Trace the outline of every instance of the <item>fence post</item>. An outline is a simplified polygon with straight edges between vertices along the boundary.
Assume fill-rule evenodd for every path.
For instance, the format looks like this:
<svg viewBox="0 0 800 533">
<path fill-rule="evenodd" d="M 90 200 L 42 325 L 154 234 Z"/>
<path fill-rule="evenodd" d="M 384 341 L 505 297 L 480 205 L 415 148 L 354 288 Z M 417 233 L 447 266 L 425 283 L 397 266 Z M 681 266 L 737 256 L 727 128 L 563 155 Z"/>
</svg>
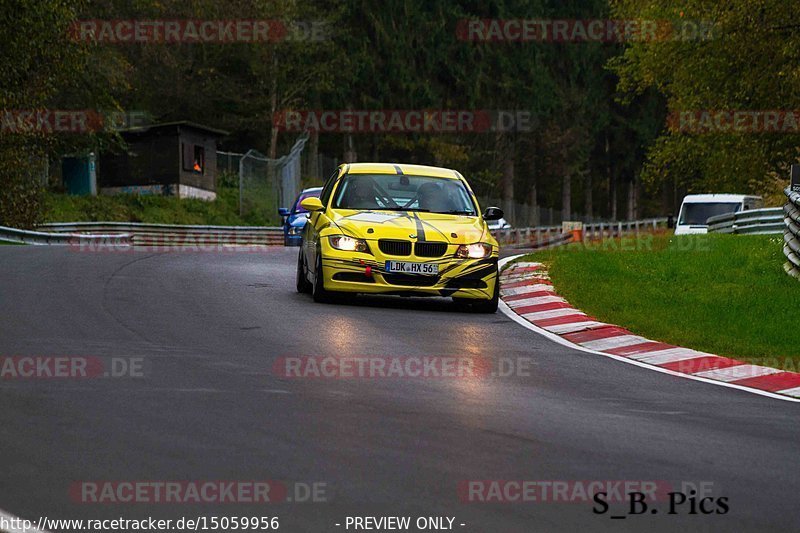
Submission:
<svg viewBox="0 0 800 533">
<path fill-rule="evenodd" d="M 785 226 L 784 235 L 783 252 L 787 260 L 784 264 L 784 269 L 786 273 L 800 280 L 800 225 L 797 224 L 800 219 L 800 165 L 792 165 L 791 170 L 791 180 L 790 185 L 785 191 L 787 198 L 787 202 L 784 208 L 784 218 Z"/>
<path fill-rule="evenodd" d="M 243 180 L 244 168 L 243 164 L 245 156 L 243 156 L 239 161 L 239 207 L 239 216 L 242 217 L 243 215 L 243 206 L 242 202 L 243 194 Z"/>
</svg>

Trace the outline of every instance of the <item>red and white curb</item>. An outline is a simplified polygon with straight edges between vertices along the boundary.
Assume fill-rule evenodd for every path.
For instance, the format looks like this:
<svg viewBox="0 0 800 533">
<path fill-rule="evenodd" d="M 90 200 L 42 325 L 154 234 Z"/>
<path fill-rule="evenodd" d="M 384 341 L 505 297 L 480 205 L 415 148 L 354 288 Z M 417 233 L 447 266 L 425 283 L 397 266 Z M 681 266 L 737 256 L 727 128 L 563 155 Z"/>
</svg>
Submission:
<svg viewBox="0 0 800 533">
<path fill-rule="evenodd" d="M 545 267 L 542 263 L 516 262 L 501 272 L 500 310 L 519 324 L 559 343 L 579 350 L 604 356 L 672 375 L 742 390 L 782 400 L 800 402 L 800 373 L 757 365 L 647 339 L 618 326 L 602 322 L 573 307 L 556 293 Z M 500 260 L 500 268 L 521 256 L 515 256 Z"/>
</svg>

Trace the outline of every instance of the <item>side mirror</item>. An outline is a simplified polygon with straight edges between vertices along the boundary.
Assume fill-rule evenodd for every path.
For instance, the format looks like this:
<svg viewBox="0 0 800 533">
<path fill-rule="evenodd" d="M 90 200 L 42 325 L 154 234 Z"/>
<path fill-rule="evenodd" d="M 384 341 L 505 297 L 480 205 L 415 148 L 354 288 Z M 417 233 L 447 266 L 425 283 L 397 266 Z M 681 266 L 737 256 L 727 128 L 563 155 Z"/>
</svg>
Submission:
<svg viewBox="0 0 800 533">
<path fill-rule="evenodd" d="M 310 212 L 322 211 L 324 208 L 319 198 L 315 197 L 308 197 L 303 200 L 300 205 L 305 209 Z"/>
<path fill-rule="evenodd" d="M 290 210 L 282 207 L 278 209 L 278 213 L 281 217 L 285 217 L 289 216 L 290 212 Z"/>
<path fill-rule="evenodd" d="M 491 221 L 502 219 L 504 215 L 503 211 L 499 208 L 495 207 L 487 207 L 484 212 L 483 215 L 484 220 Z"/>
</svg>

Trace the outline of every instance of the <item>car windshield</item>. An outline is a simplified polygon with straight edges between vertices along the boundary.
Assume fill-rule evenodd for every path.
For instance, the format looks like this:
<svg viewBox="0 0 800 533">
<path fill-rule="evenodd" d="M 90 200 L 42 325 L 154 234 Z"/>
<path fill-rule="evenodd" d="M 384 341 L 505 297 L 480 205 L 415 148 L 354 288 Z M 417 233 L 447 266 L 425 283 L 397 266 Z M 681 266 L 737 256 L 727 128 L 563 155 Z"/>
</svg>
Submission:
<svg viewBox="0 0 800 533">
<path fill-rule="evenodd" d="M 740 206 L 740 203 L 730 202 L 712 202 L 708 203 L 684 203 L 679 222 L 680 225 L 707 225 L 708 218 L 719 215 L 736 212 Z"/>
<path fill-rule="evenodd" d="M 419 211 L 476 216 L 476 206 L 462 181 L 456 179 L 390 174 L 366 175 L 346 175 L 337 191 L 334 204 L 334 208 L 370 210 Z"/>
<path fill-rule="evenodd" d="M 301 194 L 296 201 L 292 211 L 292 213 L 306 213 L 309 212 L 300 205 L 303 200 L 307 198 L 314 197 L 320 197 L 320 191 L 316 191 L 312 192 L 301 193 Z"/>
</svg>

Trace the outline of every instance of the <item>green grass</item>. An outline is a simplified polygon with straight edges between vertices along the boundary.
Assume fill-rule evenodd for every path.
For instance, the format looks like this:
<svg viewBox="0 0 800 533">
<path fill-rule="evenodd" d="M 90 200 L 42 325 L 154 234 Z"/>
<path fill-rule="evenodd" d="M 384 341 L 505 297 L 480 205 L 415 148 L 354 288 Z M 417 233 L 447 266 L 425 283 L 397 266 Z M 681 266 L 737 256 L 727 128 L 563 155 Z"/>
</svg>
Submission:
<svg viewBox="0 0 800 533">
<path fill-rule="evenodd" d="M 661 235 L 584 246 L 574 245 L 531 254 L 524 259 L 547 263 L 557 291 L 573 305 L 605 322 L 621 325 L 645 337 L 702 351 L 800 371 L 800 343 L 797 336 L 797 322 L 800 318 L 800 283 L 783 272 L 782 237 L 776 236 L 715 235 L 684 237 Z"/>
<path fill-rule="evenodd" d="M 216 201 L 205 201 L 197 199 L 181 199 L 173 197 L 137 195 L 93 196 L 75 196 L 48 192 L 45 199 L 45 222 L 103 221 L 211 225 L 277 225 L 281 222 L 277 214 L 262 210 L 240 217 L 238 213 L 238 189 L 233 187 L 220 187 Z"/>
</svg>

